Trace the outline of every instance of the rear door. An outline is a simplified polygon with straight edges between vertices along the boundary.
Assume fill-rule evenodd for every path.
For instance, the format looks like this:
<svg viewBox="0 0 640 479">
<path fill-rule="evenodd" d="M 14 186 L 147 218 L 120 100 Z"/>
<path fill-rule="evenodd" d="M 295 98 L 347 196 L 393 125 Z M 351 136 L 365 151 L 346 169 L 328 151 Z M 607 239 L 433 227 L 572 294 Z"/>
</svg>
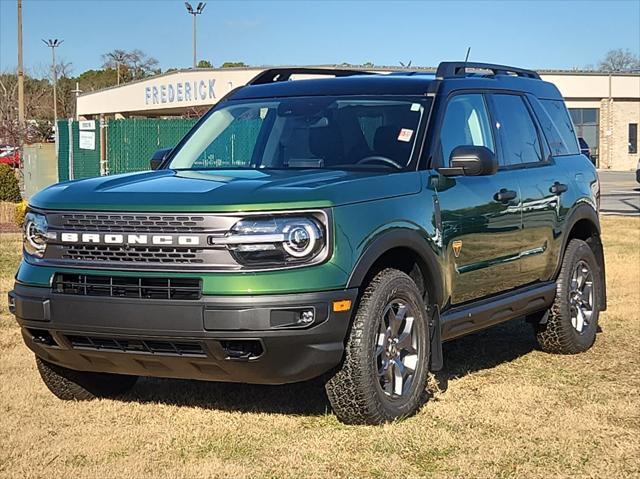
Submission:
<svg viewBox="0 0 640 479">
<path fill-rule="evenodd" d="M 502 167 L 494 176 L 464 176 L 448 177 L 439 182 L 438 196 L 442 221 L 442 240 L 448 267 L 447 275 L 451 294 L 451 302 L 455 305 L 516 288 L 520 284 L 518 260 L 521 247 L 521 213 L 519 203 L 518 173 Z M 451 151 L 458 146 L 465 145 L 484 146 L 497 153 L 497 144 L 484 93 L 457 93 L 448 99 L 440 128 L 437 154 L 442 165 L 448 165 Z"/>
<path fill-rule="evenodd" d="M 501 153 L 509 170 L 518 175 L 520 186 L 523 230 L 519 264 L 519 282 L 524 285 L 549 279 L 555 266 L 560 229 L 560 206 L 559 197 L 567 187 L 567 180 L 555 161 L 534 111 L 534 106 L 525 95 L 498 93 L 490 95 L 492 112 L 496 120 L 496 125 L 502 149 Z"/>
</svg>

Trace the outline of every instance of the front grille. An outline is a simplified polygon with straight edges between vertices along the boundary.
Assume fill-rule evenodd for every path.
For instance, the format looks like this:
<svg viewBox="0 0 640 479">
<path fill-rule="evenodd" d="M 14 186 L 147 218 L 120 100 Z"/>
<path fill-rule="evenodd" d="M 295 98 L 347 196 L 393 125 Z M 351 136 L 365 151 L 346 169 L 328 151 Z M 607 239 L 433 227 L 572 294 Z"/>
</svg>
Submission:
<svg viewBox="0 0 640 479">
<path fill-rule="evenodd" d="M 85 296 L 99 296 L 148 299 L 195 300 L 201 299 L 201 280 L 197 278 L 162 278 L 142 277 L 108 276 L 73 274 L 64 273 L 55 275 L 52 288 L 55 293 Z"/>
<path fill-rule="evenodd" d="M 70 213 L 61 215 L 61 227 L 67 231 L 85 231 L 131 232 L 164 233 L 195 233 L 205 231 L 205 216 L 178 215 L 124 214 Z"/>
<path fill-rule="evenodd" d="M 73 335 L 67 335 L 66 337 L 74 349 L 117 351 L 124 352 L 176 356 L 206 357 L 206 353 L 198 342 L 160 340 L 156 339 L 143 339 L 115 338 L 95 336 Z"/>
<path fill-rule="evenodd" d="M 75 244 L 67 247 L 61 257 L 65 260 L 69 260 L 75 262 L 85 262 L 90 261 L 124 263 L 169 263 L 192 264 L 201 264 L 205 261 L 200 256 L 197 248 L 164 247 L 111 246 L 101 245 L 85 245 Z"/>
<path fill-rule="evenodd" d="M 223 214 L 137 213 L 60 211 L 47 213 L 48 229 L 52 237 L 49 241 L 42 260 L 43 264 L 77 267 L 87 266 L 93 269 L 127 269 L 165 271 L 170 270 L 206 271 L 215 270 L 235 270 L 240 268 L 227 248 L 210 246 L 207 237 L 225 235 L 240 220 L 239 216 Z M 77 239 L 92 234 L 91 240 L 63 239 L 63 235 L 75 234 Z M 120 240 L 106 240 L 107 235 L 121 236 Z"/>
</svg>

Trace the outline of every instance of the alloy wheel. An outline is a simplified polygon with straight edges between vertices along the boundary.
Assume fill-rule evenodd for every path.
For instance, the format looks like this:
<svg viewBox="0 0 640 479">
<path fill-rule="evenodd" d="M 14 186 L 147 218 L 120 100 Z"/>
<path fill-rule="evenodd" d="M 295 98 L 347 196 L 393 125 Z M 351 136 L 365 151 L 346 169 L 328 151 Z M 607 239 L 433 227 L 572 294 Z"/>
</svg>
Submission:
<svg viewBox="0 0 640 479">
<path fill-rule="evenodd" d="M 386 307 L 381 319 L 375 349 L 375 358 L 379 384 L 385 395 L 394 400 L 404 397 L 411 392 L 414 377 L 418 364 L 420 349 L 414 313 L 410 307 L 403 301 L 399 299 L 393 299 Z"/>
<path fill-rule="evenodd" d="M 594 304 L 593 281 L 593 276 L 588 264 L 584 261 L 579 261 L 574 270 L 571 278 L 569 295 L 569 299 L 571 314 L 571 322 L 576 331 L 581 334 L 588 328 L 593 314 Z"/>
</svg>

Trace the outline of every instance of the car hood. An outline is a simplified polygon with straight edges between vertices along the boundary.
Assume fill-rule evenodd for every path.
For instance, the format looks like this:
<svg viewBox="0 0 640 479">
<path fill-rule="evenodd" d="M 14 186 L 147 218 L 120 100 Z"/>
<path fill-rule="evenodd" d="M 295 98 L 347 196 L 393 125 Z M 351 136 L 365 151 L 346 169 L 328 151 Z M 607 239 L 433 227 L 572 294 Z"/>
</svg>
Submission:
<svg viewBox="0 0 640 479">
<path fill-rule="evenodd" d="M 214 170 L 195 171 L 159 170 L 148 172 L 99 177 L 65 182 L 49 187 L 32 197 L 29 202 L 32 207 L 47 209 L 112 211 L 207 211 L 214 212 L 237 211 L 258 211 L 272 209 L 330 207 L 416 193 L 420 188 L 419 175 L 415 172 L 372 172 L 329 170 Z"/>
</svg>

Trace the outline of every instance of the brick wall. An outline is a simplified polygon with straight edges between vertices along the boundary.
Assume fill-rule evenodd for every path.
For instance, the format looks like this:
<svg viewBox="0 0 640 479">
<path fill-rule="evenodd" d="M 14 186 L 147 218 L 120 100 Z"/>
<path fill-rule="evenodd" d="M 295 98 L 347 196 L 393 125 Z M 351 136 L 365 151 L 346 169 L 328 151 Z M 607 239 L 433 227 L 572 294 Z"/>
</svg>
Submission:
<svg viewBox="0 0 640 479">
<path fill-rule="evenodd" d="M 615 170 L 635 170 L 640 157 L 638 153 L 628 154 L 628 124 L 633 123 L 640 124 L 640 101 L 633 101 L 615 100 L 610 104 L 609 99 L 602 99 L 600 109 L 600 167 Z"/>
</svg>

